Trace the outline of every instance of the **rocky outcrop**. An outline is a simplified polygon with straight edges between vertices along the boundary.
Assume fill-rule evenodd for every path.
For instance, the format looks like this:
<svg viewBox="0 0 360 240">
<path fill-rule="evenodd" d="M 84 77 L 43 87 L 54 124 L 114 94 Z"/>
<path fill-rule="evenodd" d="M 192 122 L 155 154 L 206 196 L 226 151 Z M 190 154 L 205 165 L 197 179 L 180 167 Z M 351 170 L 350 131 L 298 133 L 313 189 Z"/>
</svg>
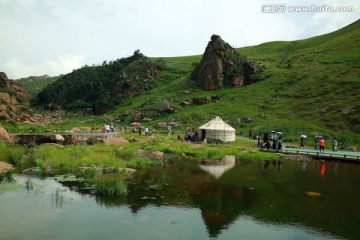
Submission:
<svg viewBox="0 0 360 240">
<path fill-rule="evenodd" d="M 113 138 L 106 139 L 104 143 L 106 145 L 112 145 L 121 146 L 125 144 L 129 144 L 130 142 L 126 140 L 127 139 L 113 137 Z"/>
<path fill-rule="evenodd" d="M 216 96 L 209 96 L 202 98 L 194 98 L 186 100 L 181 101 L 180 104 L 182 106 L 187 107 L 185 106 L 190 106 L 194 104 L 195 105 L 201 105 L 213 102 L 218 102 L 221 98 L 222 97 L 218 95 Z"/>
<path fill-rule="evenodd" d="M 9 80 L 7 76 L 4 72 L 0 72 L 0 88 L 2 88 L 6 90 L 8 92 L 14 93 L 14 94 L 19 101 L 19 99 L 23 100 L 28 101 L 30 100 L 30 97 L 23 85 L 12 80 Z"/>
<path fill-rule="evenodd" d="M 146 91 L 152 88 L 152 84 L 154 81 L 154 76 L 159 74 L 158 66 L 152 62 L 149 58 L 144 55 L 137 49 L 132 57 L 130 57 L 134 59 L 127 67 L 122 70 L 117 79 L 114 87 L 111 92 L 116 96 L 122 98 L 126 98 Z"/>
<path fill-rule="evenodd" d="M 235 48 L 231 47 L 229 44 L 222 40 L 220 36 L 212 34 L 211 39 L 206 48 L 200 63 L 195 68 L 191 74 L 190 79 L 200 84 L 203 89 L 208 90 L 221 89 L 225 86 L 236 87 L 240 87 L 247 83 L 251 83 L 249 76 L 262 71 L 262 68 L 237 52 Z"/>
<path fill-rule="evenodd" d="M 7 76 L 4 72 L 0 72 L 0 120 L 10 120 L 12 119 L 18 121 L 29 121 L 24 116 L 25 113 L 23 112 L 27 110 L 26 104 L 27 105 L 30 98 L 28 94 L 26 89 L 20 84 L 12 80 L 9 80 Z"/>
<path fill-rule="evenodd" d="M 0 142 L 1 140 L 4 141 L 6 143 L 11 143 L 11 140 L 8 133 L 7 132 L 4 128 L 0 127 Z"/>
<path fill-rule="evenodd" d="M 13 165 L 9 164 L 5 162 L 0 161 L 0 174 L 4 173 L 12 169 L 14 169 Z"/>
</svg>

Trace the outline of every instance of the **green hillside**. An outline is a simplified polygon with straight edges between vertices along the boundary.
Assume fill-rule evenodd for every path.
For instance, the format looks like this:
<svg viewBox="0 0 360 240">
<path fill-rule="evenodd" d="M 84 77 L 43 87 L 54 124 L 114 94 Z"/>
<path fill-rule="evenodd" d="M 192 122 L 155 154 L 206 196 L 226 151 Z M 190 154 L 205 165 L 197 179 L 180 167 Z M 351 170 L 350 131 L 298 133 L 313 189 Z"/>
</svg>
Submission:
<svg viewBox="0 0 360 240">
<path fill-rule="evenodd" d="M 179 76 L 151 91 L 129 99 L 126 105 L 120 106 L 111 114 L 115 116 L 121 115 L 126 111 L 131 113 L 123 121 L 142 120 L 134 116 L 142 112 L 141 119 L 147 115 L 155 121 L 148 123 L 154 125 L 161 120 L 166 121 L 172 120 L 182 122 L 183 129 L 188 123 L 197 127 L 215 115 L 219 115 L 239 130 L 246 132 L 250 129 L 259 133 L 274 130 L 285 132 L 285 138 L 294 141 L 303 133 L 313 136 L 318 134 L 324 135 L 329 139 L 333 136 L 337 136 L 341 142 L 349 143 L 359 143 L 357 136 L 360 132 L 360 54 L 358 50 L 360 46 L 360 20 L 348 26 L 332 33 L 303 40 L 283 42 L 270 42 L 255 46 L 237 49 L 240 53 L 265 66 L 265 72 L 266 80 L 258 83 L 240 88 L 230 88 L 214 91 L 203 91 L 188 81 L 188 77 L 193 69 L 193 63 L 200 60 L 202 56 L 195 56 L 164 58 L 168 67 L 173 70 L 169 78 L 175 74 Z M 184 107 L 180 105 L 182 100 L 216 95 L 222 96 L 220 101 L 202 105 L 195 105 Z M 175 108 L 178 112 L 171 114 L 163 114 L 159 117 L 154 118 L 154 111 L 161 106 L 166 102 Z M 236 118 L 250 117 L 254 122 L 236 124 Z M 170 72 L 162 72 L 163 76 Z"/>
<path fill-rule="evenodd" d="M 38 76 L 40 77 L 34 76 L 33 76 L 26 78 L 22 78 L 18 80 L 17 81 L 23 85 L 27 90 L 31 98 L 36 98 L 37 94 L 43 90 L 46 86 L 58 80 L 59 78 L 59 76 L 52 77 L 44 76 Z"/>
<path fill-rule="evenodd" d="M 359 135 L 360 131 L 360 19 L 356 22 L 335 32 L 307 39 L 295 41 L 271 42 L 253 46 L 237 49 L 239 53 L 246 56 L 253 61 L 264 67 L 263 80 L 254 84 L 237 88 L 225 88 L 221 90 L 207 91 L 202 90 L 194 83 L 189 81 L 189 77 L 196 63 L 200 61 L 202 56 L 192 56 L 161 58 L 152 58 L 150 63 L 161 63 L 161 67 L 157 66 L 159 73 L 154 76 L 154 82 L 147 88 L 117 102 L 113 102 L 112 109 L 105 114 L 119 120 L 119 124 L 127 124 L 134 120 L 143 122 L 144 117 L 153 119 L 143 124 L 154 128 L 159 121 L 171 122 L 176 120 L 181 124 L 175 131 L 182 132 L 188 124 L 198 127 L 216 115 L 220 116 L 239 131 L 247 132 L 251 129 L 256 134 L 274 130 L 284 132 L 284 141 L 297 142 L 300 134 L 306 134 L 310 137 L 317 135 L 324 135 L 328 140 L 334 136 L 338 137 L 340 143 L 352 144 L 360 147 Z M 208 99 L 216 96 L 216 100 L 206 104 L 183 106 L 182 101 L 192 99 Z M 82 70 L 91 71 L 86 66 L 81 70 L 77 70 L 71 75 L 65 75 L 53 84 L 49 85 L 53 92 L 57 91 L 56 85 L 66 78 L 79 77 Z M 99 94 L 97 91 L 95 95 L 88 95 L 85 99 L 88 105 L 91 99 Z M 122 71 L 127 65 L 125 64 L 111 74 L 116 74 Z M 72 106 L 81 106 L 82 102 L 78 103 Z M 158 111 L 165 108 L 172 111 Z M 104 63 L 108 68 L 112 64 Z M 90 81 L 98 81 L 96 77 Z M 249 123 L 246 119 L 253 119 Z M 114 98 L 114 93 L 109 95 Z"/>
</svg>

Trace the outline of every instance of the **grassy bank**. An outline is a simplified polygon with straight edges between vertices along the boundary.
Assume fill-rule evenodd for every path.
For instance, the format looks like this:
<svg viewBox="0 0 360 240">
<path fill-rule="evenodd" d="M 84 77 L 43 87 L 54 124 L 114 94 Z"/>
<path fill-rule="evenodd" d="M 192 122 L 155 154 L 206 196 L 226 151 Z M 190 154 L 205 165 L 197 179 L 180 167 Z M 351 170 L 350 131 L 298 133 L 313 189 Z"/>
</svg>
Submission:
<svg viewBox="0 0 360 240">
<path fill-rule="evenodd" d="M 277 158 L 277 155 L 260 152 L 256 145 L 256 141 L 251 141 L 239 139 L 232 143 L 221 144 L 205 144 L 191 143 L 184 141 L 178 141 L 176 135 L 157 134 L 150 137 L 142 136 L 132 133 L 124 133 L 119 135 L 132 142 L 121 147 L 111 145 L 97 144 L 89 146 L 83 145 L 70 145 L 59 148 L 58 146 L 45 144 L 31 148 L 25 148 L 18 146 L 10 146 L 0 142 L 1 159 L 16 166 L 20 169 L 32 166 L 40 167 L 44 173 L 51 170 L 56 172 L 57 174 L 76 173 L 85 167 L 108 168 L 114 169 L 125 168 L 134 168 L 136 169 L 155 165 L 156 161 L 150 160 L 148 155 L 136 154 L 139 149 L 149 153 L 157 151 L 190 158 L 203 159 L 219 159 L 225 155 L 231 155 L 240 156 L 248 158 L 268 159 Z"/>
</svg>

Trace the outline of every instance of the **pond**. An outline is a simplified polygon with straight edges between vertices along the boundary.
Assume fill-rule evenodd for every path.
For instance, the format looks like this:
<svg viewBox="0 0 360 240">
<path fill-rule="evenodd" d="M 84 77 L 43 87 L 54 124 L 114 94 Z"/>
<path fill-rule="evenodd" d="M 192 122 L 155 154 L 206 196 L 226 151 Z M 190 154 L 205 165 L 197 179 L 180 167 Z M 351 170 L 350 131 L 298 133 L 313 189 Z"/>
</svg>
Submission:
<svg viewBox="0 0 360 240">
<path fill-rule="evenodd" d="M 4 189 L 8 184 L 0 186 L 0 239 L 224 239 L 358 239 L 360 232 L 358 225 L 360 220 L 359 205 L 360 196 L 358 185 L 360 181 L 360 165 L 343 163 L 316 161 L 305 162 L 297 161 L 263 161 L 236 159 L 232 156 L 227 156 L 221 161 L 209 161 L 177 160 L 173 166 L 153 168 L 140 171 L 128 184 L 127 196 L 115 197 L 96 196 L 81 190 L 76 185 L 63 185 L 50 178 L 41 179 L 35 176 L 23 175 L 14 175 L 17 185 L 13 185 L 12 189 Z"/>
</svg>

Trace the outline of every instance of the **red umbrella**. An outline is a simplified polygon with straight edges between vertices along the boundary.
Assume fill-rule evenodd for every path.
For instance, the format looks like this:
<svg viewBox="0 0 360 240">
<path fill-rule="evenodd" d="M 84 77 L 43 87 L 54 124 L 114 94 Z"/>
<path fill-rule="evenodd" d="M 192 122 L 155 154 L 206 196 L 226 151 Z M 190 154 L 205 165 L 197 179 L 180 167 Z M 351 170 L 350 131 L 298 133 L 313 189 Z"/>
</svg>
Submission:
<svg viewBox="0 0 360 240">
<path fill-rule="evenodd" d="M 138 122 L 134 122 L 130 124 L 133 126 L 138 126 L 142 125 Z"/>
</svg>

